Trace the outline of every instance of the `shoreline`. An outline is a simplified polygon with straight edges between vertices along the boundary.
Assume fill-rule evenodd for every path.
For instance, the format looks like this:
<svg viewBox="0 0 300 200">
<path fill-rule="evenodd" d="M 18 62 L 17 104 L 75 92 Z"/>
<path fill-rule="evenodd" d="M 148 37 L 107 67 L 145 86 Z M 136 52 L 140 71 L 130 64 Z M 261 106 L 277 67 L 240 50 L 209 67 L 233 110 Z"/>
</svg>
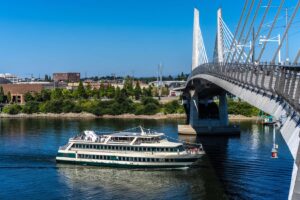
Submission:
<svg viewBox="0 0 300 200">
<path fill-rule="evenodd" d="M 131 114 L 111 115 L 96 116 L 94 114 L 82 112 L 84 113 L 62 113 L 58 114 L 52 113 L 44 113 L 24 114 L 24 113 L 13 115 L 2 113 L 0 113 L 0 119 L 5 118 L 17 119 L 26 118 L 61 118 L 80 119 L 152 119 L 156 120 L 165 119 L 185 119 L 187 115 L 183 114 L 164 114 L 160 113 L 153 115 L 137 115 Z M 239 121 L 250 121 L 257 120 L 260 118 L 256 116 L 248 117 L 241 115 L 229 115 L 229 120 L 234 122 Z"/>
</svg>

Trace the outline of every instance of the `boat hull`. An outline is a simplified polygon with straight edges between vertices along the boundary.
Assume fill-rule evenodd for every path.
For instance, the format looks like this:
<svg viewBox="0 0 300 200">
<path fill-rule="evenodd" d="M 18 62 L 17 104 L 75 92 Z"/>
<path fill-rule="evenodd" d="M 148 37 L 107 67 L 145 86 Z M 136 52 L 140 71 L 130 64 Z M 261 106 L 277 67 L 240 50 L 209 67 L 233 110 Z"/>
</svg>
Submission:
<svg viewBox="0 0 300 200">
<path fill-rule="evenodd" d="M 57 157 L 56 160 L 57 163 L 68 164 L 82 165 L 95 166 L 107 167 L 128 168 L 158 168 L 156 169 L 165 168 L 186 168 L 190 167 L 194 165 L 198 162 L 200 158 L 194 158 L 196 159 L 192 162 L 174 162 L 170 163 L 164 162 L 157 163 L 133 162 L 111 161 L 100 161 L 102 160 L 97 161 L 89 159 L 80 159 Z"/>
</svg>

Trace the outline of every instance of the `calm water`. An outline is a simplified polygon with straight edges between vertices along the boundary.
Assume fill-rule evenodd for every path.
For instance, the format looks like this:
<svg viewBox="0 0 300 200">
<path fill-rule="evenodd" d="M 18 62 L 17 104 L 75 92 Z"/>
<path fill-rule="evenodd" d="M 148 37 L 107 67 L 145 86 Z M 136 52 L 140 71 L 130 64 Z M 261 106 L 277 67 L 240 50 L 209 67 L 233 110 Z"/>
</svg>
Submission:
<svg viewBox="0 0 300 200">
<path fill-rule="evenodd" d="M 240 137 L 203 137 L 199 138 L 189 137 L 179 137 L 182 139 L 192 141 L 201 141 L 204 145 L 207 154 L 197 168 L 185 170 L 138 170 L 105 168 L 56 164 L 55 157 L 58 147 L 65 144 L 68 138 L 85 129 L 90 129 L 106 131 L 126 129 L 140 125 L 163 132 L 172 137 L 177 138 L 177 121 L 165 120 L 160 121 L 148 120 L 74 120 L 19 119 L 0 119 L 0 199 L 227 199 L 287 199 L 288 193 L 290 176 L 292 168 L 292 158 L 283 140 L 278 133 L 277 137 L 279 148 L 279 159 L 270 159 L 270 152 L 272 144 L 272 128 L 260 126 L 250 122 L 241 123 L 242 132 Z"/>
</svg>

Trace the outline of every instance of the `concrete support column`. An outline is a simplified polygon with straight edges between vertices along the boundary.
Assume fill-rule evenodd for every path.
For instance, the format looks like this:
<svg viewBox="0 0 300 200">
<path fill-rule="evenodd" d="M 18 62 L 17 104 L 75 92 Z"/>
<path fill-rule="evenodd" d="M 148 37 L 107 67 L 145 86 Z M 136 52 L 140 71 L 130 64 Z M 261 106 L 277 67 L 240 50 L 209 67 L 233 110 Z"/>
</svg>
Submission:
<svg viewBox="0 0 300 200">
<path fill-rule="evenodd" d="M 197 123 L 199 118 L 198 111 L 199 113 L 198 108 L 198 97 L 197 92 L 193 91 L 190 91 L 191 100 L 190 101 L 190 107 L 189 105 L 190 111 L 190 116 L 189 118 L 190 124 L 192 127 L 197 125 Z"/>
<path fill-rule="evenodd" d="M 222 126 L 228 126 L 229 122 L 228 121 L 228 110 L 227 103 L 226 92 L 223 92 L 219 97 L 219 113 L 220 121 Z"/>
</svg>

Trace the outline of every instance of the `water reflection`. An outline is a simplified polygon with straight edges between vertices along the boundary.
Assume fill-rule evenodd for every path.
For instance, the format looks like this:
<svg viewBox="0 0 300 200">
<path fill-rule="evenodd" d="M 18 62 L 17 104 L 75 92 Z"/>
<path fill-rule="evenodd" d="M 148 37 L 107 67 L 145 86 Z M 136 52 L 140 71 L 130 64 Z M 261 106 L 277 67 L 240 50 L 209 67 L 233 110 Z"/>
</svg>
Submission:
<svg viewBox="0 0 300 200">
<path fill-rule="evenodd" d="M 58 164 L 57 166 L 61 181 L 67 183 L 69 188 L 80 190 L 79 194 L 86 194 L 90 198 L 96 197 L 102 194 L 102 199 L 183 199 L 226 199 L 222 190 L 218 188 L 219 184 L 212 173 L 211 169 L 204 164 L 197 168 L 182 170 L 142 170 L 107 168 L 84 166 L 79 166 Z"/>
</svg>

